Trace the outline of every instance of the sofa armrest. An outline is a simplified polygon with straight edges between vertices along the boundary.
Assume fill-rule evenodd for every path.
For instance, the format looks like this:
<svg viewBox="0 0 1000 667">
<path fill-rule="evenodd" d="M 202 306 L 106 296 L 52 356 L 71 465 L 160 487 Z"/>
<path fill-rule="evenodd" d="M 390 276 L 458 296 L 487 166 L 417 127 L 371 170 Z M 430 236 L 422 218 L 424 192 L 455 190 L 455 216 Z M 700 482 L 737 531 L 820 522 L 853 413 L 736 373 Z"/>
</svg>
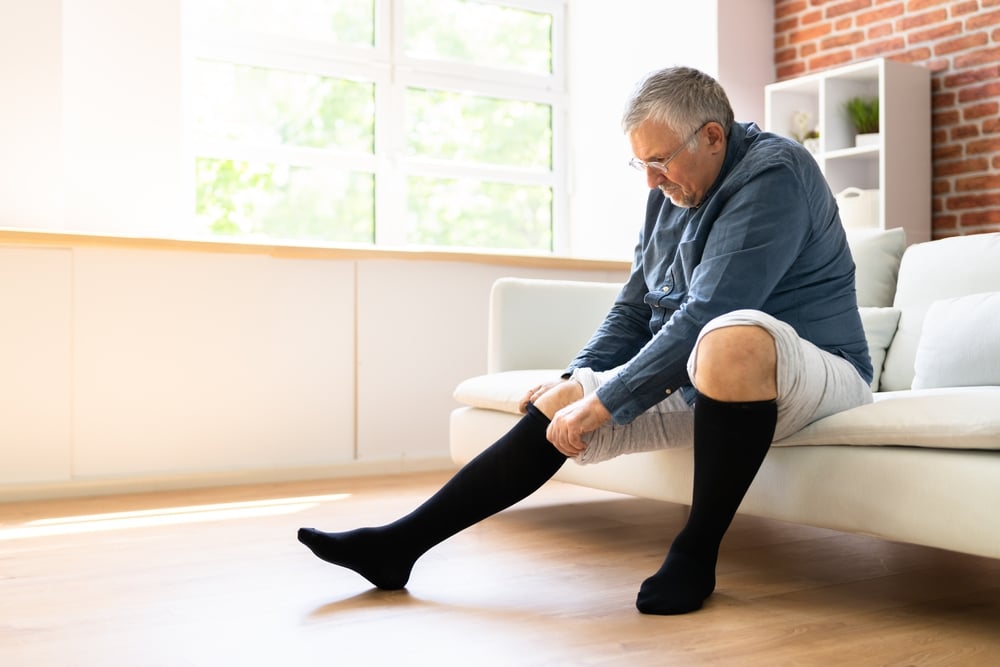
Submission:
<svg viewBox="0 0 1000 667">
<path fill-rule="evenodd" d="M 495 282 L 491 291 L 488 340 L 488 373 L 516 370 L 551 368 L 564 368 L 589 339 L 610 308 L 622 286 L 617 283 L 509 278 L 501 278 Z"/>
</svg>

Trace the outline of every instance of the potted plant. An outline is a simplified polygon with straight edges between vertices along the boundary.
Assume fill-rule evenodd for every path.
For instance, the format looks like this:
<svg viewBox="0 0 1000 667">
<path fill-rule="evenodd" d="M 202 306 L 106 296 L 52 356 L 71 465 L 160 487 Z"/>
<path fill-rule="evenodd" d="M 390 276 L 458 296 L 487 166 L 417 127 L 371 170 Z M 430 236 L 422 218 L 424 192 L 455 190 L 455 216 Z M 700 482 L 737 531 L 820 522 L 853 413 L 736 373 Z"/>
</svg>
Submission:
<svg viewBox="0 0 1000 667">
<path fill-rule="evenodd" d="M 877 144 L 879 140 L 879 102 L 878 98 L 853 97 L 846 102 L 845 108 L 856 133 L 855 146 Z"/>
</svg>

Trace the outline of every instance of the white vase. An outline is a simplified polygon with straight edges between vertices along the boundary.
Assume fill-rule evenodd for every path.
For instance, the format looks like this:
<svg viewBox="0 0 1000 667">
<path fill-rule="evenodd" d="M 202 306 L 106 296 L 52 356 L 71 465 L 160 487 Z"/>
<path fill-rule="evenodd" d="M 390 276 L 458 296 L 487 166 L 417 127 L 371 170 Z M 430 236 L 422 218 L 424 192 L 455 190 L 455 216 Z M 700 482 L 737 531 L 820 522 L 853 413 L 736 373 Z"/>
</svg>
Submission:
<svg viewBox="0 0 1000 667">
<path fill-rule="evenodd" d="M 855 139 L 855 146 L 858 147 L 878 145 L 880 141 L 880 133 L 876 132 L 874 133 L 868 133 L 856 134 Z"/>
</svg>

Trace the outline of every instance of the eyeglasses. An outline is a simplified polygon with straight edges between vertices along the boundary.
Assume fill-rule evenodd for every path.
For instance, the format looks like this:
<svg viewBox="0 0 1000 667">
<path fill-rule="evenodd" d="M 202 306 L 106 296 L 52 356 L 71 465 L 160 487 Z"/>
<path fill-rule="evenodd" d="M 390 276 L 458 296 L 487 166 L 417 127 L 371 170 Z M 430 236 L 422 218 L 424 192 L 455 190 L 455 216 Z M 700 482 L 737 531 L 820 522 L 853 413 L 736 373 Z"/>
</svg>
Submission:
<svg viewBox="0 0 1000 667">
<path fill-rule="evenodd" d="M 652 161 L 646 162 L 635 157 L 633 157 L 628 161 L 628 165 L 639 171 L 644 171 L 651 169 L 658 171 L 664 174 L 668 174 L 669 170 L 668 166 L 710 121 L 707 121 L 700 126 L 672 153 L 663 161 Z"/>
</svg>

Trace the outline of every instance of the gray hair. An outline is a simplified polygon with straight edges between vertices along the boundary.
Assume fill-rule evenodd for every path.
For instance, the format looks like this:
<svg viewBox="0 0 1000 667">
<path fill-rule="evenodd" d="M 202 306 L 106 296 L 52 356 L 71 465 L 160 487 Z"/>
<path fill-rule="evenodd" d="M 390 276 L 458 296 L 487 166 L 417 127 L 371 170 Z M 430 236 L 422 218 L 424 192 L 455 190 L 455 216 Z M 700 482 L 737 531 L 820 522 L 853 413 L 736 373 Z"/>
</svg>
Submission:
<svg viewBox="0 0 1000 667">
<path fill-rule="evenodd" d="M 726 92 L 714 78 L 698 70 L 687 67 L 670 67 L 650 73 L 638 83 L 626 104 L 622 120 L 622 128 L 626 134 L 631 134 L 639 125 L 648 120 L 664 123 L 679 135 L 687 136 L 693 133 L 707 122 L 714 121 L 720 123 L 727 135 L 734 120 L 734 114 Z"/>
</svg>

